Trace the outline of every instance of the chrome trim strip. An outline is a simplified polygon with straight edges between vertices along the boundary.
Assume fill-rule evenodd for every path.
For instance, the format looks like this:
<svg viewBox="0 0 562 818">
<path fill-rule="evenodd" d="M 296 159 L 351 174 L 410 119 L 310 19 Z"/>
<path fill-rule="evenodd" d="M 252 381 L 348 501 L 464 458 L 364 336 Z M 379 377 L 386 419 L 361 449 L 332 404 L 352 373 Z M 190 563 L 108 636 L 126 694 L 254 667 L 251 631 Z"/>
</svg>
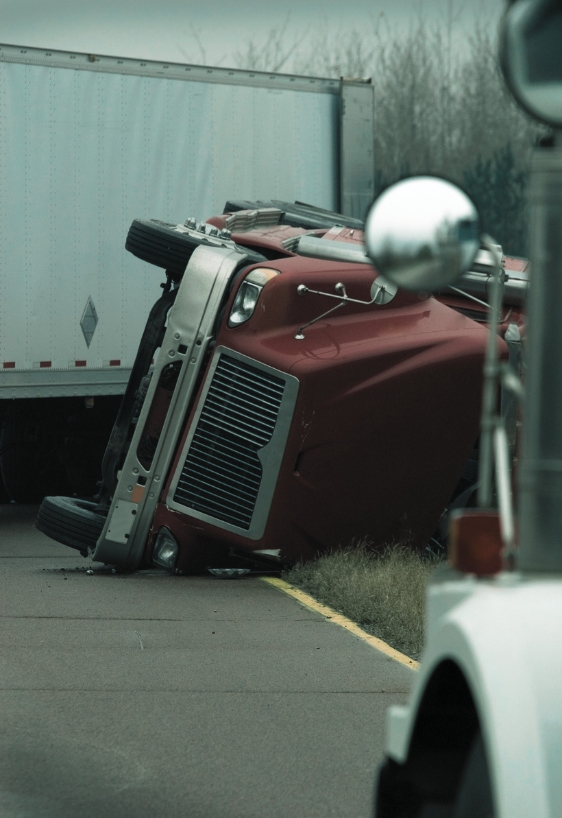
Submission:
<svg viewBox="0 0 562 818">
<path fill-rule="evenodd" d="M 94 553 L 94 559 L 134 570 L 140 563 L 162 486 L 175 453 L 176 444 L 183 426 L 186 410 L 195 389 L 207 347 L 213 338 L 213 329 L 217 313 L 233 273 L 247 259 L 242 253 L 226 249 L 200 246 L 193 253 L 181 282 L 178 294 L 169 315 L 165 336 L 154 368 L 154 372 L 120 477 L 107 520 Z M 182 361 L 182 366 L 150 469 L 146 470 L 137 458 L 137 451 L 162 370 L 174 361 Z M 142 496 L 137 507 L 134 522 L 126 539 L 121 544 L 111 540 L 108 536 L 113 514 L 120 501 L 131 502 L 135 488 Z M 147 480 L 143 487 L 138 482 L 139 478 Z M 188 348 L 182 355 L 180 346 Z"/>
</svg>

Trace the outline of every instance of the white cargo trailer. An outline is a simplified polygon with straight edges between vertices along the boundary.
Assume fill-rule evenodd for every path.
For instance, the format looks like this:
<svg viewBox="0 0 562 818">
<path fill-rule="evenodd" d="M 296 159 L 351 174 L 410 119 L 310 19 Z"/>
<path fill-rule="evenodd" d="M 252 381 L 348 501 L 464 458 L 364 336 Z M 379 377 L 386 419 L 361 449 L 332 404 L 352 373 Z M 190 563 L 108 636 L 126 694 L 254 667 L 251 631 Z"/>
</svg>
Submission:
<svg viewBox="0 0 562 818">
<path fill-rule="evenodd" d="M 62 488 L 69 475 L 77 492 L 91 485 L 94 473 L 84 474 L 85 461 L 97 464 L 128 378 L 148 311 L 160 292 L 154 268 L 125 251 L 124 242 L 133 218 L 157 218 L 174 224 L 221 213 L 227 199 L 302 201 L 362 218 L 374 194 L 373 131 L 373 90 L 370 83 L 148 61 L 2 45 L 0 49 L 0 408 L 3 418 L 0 440 L 0 463 L 5 486 L 13 500 L 33 500 Z"/>
</svg>

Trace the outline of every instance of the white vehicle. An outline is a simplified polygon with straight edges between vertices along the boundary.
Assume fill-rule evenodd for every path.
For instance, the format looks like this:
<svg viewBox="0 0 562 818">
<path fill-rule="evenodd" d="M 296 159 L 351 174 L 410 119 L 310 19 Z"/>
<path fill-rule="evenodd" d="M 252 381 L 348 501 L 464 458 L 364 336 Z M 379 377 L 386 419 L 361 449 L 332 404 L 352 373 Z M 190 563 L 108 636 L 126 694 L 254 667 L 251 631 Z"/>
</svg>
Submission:
<svg viewBox="0 0 562 818">
<path fill-rule="evenodd" d="M 301 201 L 362 219 L 374 194 L 373 89 L 370 83 L 155 62 L 3 45 L 0 51 L 0 414 L 3 418 L 0 440 L 0 467 L 9 496 L 18 501 L 38 500 L 47 493 L 93 493 L 104 448 L 132 367 L 147 313 L 161 291 L 153 267 L 125 252 L 125 237 L 133 219 L 156 216 L 172 225 L 222 212 L 228 199 Z"/>
<path fill-rule="evenodd" d="M 498 361 L 496 332 L 503 274 L 498 260 L 490 319 L 490 341 L 485 370 L 479 485 L 479 508 L 458 512 L 451 522 L 450 566 L 435 575 L 427 593 L 427 642 L 408 706 L 392 707 L 389 712 L 385 761 L 379 773 L 375 797 L 376 818 L 559 818 L 562 814 L 562 657 L 560 648 L 562 629 L 562 206 L 562 142 L 559 133 L 535 152 L 531 176 L 531 267 L 522 445 L 519 465 L 518 544 L 512 510 L 505 428 L 495 411 L 497 379 L 518 392 L 523 390 L 515 374 Z M 390 280 L 410 289 L 431 289 L 437 282 L 453 282 L 475 248 L 470 246 L 470 203 L 459 190 L 431 197 L 427 178 L 407 181 L 384 193 L 366 219 L 369 254 Z M 515 0 L 503 22 L 503 68 L 516 99 L 533 115 L 557 129 L 562 128 L 562 74 L 559 52 L 562 30 L 559 0 Z M 405 229 L 387 205 L 393 195 L 402 215 L 421 191 L 428 205 L 424 215 Z M 491 458 L 485 451 L 494 451 L 499 514 L 492 507 Z M 464 212 L 451 206 L 455 196 L 469 203 Z M 385 245 L 386 266 L 381 258 L 381 246 Z"/>
</svg>

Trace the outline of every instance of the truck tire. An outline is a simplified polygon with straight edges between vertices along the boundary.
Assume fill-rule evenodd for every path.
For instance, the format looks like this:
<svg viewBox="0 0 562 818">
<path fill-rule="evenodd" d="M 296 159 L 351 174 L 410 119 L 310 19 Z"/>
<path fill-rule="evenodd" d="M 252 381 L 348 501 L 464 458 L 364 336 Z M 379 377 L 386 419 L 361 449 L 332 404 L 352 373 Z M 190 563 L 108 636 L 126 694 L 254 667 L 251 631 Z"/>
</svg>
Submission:
<svg viewBox="0 0 562 818">
<path fill-rule="evenodd" d="M 204 233 L 200 233 L 201 239 L 191 233 L 183 233 L 176 230 L 176 225 L 156 220 L 145 220 L 135 219 L 132 223 L 126 239 L 125 248 L 135 256 L 151 264 L 164 269 L 175 280 L 181 279 L 191 256 L 196 248 L 201 245 L 213 246 L 205 237 Z M 242 252 L 248 257 L 248 263 L 258 263 L 268 260 L 261 254 L 248 248 L 241 247 Z"/>
<path fill-rule="evenodd" d="M 105 524 L 106 516 L 100 512 L 95 502 L 71 497 L 55 496 L 57 497 L 45 497 L 40 507 L 36 523 L 36 527 L 52 539 L 76 549 L 84 556 L 88 556 L 88 549 L 94 549 Z"/>
<path fill-rule="evenodd" d="M 495 814 L 490 777 L 484 744 L 480 730 L 474 740 L 465 765 L 455 803 L 450 818 L 494 818 Z"/>
<path fill-rule="evenodd" d="M 174 278 L 183 276 L 186 266 L 193 252 L 202 242 L 197 241 L 191 234 L 174 231 L 175 225 L 156 220 L 143 220 L 135 219 L 132 223 L 127 236 L 125 248 L 139 258 L 149 263 L 167 270 Z"/>
</svg>

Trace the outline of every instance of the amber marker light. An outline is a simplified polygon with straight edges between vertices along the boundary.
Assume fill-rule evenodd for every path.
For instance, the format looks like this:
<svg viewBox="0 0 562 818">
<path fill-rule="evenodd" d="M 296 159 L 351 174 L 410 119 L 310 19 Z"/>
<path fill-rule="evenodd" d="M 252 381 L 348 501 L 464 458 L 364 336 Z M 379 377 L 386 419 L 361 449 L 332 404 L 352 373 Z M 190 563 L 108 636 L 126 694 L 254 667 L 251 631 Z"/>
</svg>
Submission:
<svg viewBox="0 0 562 818">
<path fill-rule="evenodd" d="M 470 509 L 461 509 L 453 512 L 450 517 L 449 538 L 449 561 L 452 567 L 460 572 L 474 574 L 478 576 L 489 576 L 499 573 L 503 567 L 503 551 L 504 547 L 501 535 L 499 514 L 492 510 Z"/>
</svg>

